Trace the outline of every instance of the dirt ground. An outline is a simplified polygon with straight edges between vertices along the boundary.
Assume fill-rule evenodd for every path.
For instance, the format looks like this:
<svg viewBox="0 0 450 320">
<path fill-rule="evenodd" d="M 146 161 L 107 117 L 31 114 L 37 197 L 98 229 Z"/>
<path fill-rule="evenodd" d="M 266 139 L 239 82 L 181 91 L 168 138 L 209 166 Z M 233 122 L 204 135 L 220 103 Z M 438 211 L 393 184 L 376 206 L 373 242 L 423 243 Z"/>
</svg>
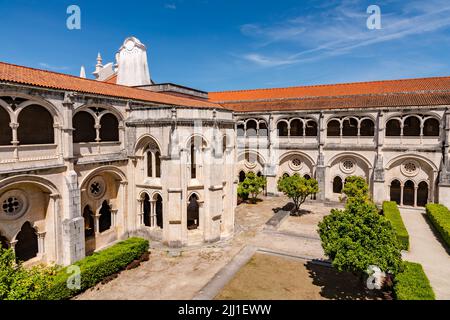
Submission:
<svg viewBox="0 0 450 320">
<path fill-rule="evenodd" d="M 240 204 L 236 211 L 236 223 L 235 234 L 232 239 L 203 247 L 183 249 L 178 255 L 169 254 L 168 248 L 163 247 L 157 243 L 151 243 L 151 250 L 150 260 L 144 263 L 136 269 L 124 271 L 115 279 L 108 283 L 98 285 L 79 295 L 74 299 L 94 299 L 119 300 L 134 299 L 140 300 L 157 299 L 191 299 L 196 296 L 209 281 L 239 253 L 245 246 L 249 245 L 304 257 L 318 259 L 325 259 L 316 231 L 318 222 L 331 209 L 320 204 L 305 204 L 304 208 L 313 213 L 300 217 L 291 217 L 284 221 L 279 230 L 269 231 L 265 229 L 265 224 L 274 214 L 274 209 L 283 207 L 289 201 L 283 197 L 264 198 L 262 202 L 255 205 L 249 204 Z"/>
<path fill-rule="evenodd" d="M 373 291 L 366 290 L 358 279 L 351 274 L 340 274 L 329 267 L 308 261 L 260 253 L 256 253 L 247 264 L 238 271 L 234 277 L 214 299 L 221 300 L 311 300 L 344 299 L 361 300 L 384 299 L 383 295 Z"/>
</svg>

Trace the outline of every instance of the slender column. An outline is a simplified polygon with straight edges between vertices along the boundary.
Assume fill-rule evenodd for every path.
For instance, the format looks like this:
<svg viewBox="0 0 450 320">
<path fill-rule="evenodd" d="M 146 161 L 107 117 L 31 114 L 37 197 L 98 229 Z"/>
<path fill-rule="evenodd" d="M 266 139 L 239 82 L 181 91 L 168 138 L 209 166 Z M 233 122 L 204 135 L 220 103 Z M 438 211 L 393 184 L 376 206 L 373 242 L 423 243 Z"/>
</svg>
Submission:
<svg viewBox="0 0 450 320">
<path fill-rule="evenodd" d="M 142 199 L 138 199 L 139 205 L 139 211 L 138 215 L 139 225 L 140 226 L 144 225 L 144 200 Z"/>
<path fill-rule="evenodd" d="M 54 227 L 54 240 L 55 244 L 54 249 L 55 249 L 54 254 L 54 258 L 57 264 L 59 261 L 59 241 L 60 243 L 59 234 L 59 227 L 60 223 L 59 220 L 58 200 L 60 196 L 59 194 L 50 194 L 50 198 L 52 202 L 51 208 L 52 206 L 53 210 L 53 215 L 54 223 L 53 221 Z"/>
<path fill-rule="evenodd" d="M 156 153 L 152 152 L 151 151 L 152 155 L 152 168 L 151 177 L 155 178 L 156 176 Z"/>
<path fill-rule="evenodd" d="M 118 209 L 111 209 L 112 221 L 111 220 L 112 227 L 116 227 L 117 225 L 117 217 Z"/>
<path fill-rule="evenodd" d="M 10 126 L 12 130 L 12 139 L 11 144 L 13 145 L 14 149 L 14 159 L 17 161 L 19 159 L 18 146 L 19 142 L 17 138 L 17 130 L 19 126 L 19 124 L 17 123 L 10 123 Z"/>
<path fill-rule="evenodd" d="M 95 229 L 95 233 L 97 234 L 101 233 L 99 231 L 99 224 L 100 214 L 94 214 L 94 221 Z"/>
<path fill-rule="evenodd" d="M 151 227 L 155 227 L 156 225 L 155 219 L 156 215 L 155 209 L 156 207 L 156 202 L 155 200 L 151 200 L 150 203 L 150 225 Z"/>
<path fill-rule="evenodd" d="M 417 202 L 418 196 L 417 198 L 418 194 L 418 185 L 415 185 L 414 200 L 414 207 L 417 207 Z"/>
<path fill-rule="evenodd" d="M 38 240 L 38 257 L 41 258 L 44 256 L 45 252 L 45 238 L 46 232 L 38 232 L 36 233 Z"/>
<path fill-rule="evenodd" d="M 402 183 L 401 182 L 400 189 L 400 205 L 404 206 L 403 205 L 403 195 L 404 187 Z"/>
<path fill-rule="evenodd" d="M 101 153 L 100 142 L 101 141 L 100 137 L 100 133 L 101 125 L 99 124 L 95 124 L 94 128 L 96 129 L 96 136 L 95 140 L 97 144 L 97 153 Z"/>
</svg>

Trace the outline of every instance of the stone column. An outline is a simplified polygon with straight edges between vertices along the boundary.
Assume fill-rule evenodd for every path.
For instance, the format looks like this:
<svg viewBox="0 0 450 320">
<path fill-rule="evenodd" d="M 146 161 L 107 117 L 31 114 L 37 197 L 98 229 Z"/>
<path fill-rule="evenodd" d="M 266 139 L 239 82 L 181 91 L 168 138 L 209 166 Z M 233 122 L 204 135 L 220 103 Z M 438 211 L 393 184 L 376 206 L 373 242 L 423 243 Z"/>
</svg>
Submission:
<svg viewBox="0 0 450 320">
<path fill-rule="evenodd" d="M 324 156 L 323 152 L 323 148 L 325 144 L 326 134 L 326 128 L 324 116 L 322 112 L 319 117 L 318 125 L 319 135 L 319 139 L 318 144 L 319 152 L 317 161 L 316 172 L 315 177 L 318 182 L 319 189 L 319 193 L 317 195 L 317 199 L 320 201 L 326 201 L 326 169 Z"/>
<path fill-rule="evenodd" d="M 99 220 L 101 215 L 99 214 L 94 214 L 94 218 L 95 234 L 98 235 L 100 233 L 99 228 Z"/>
<path fill-rule="evenodd" d="M 156 204 L 156 200 L 151 200 L 150 203 L 150 225 L 151 227 L 155 227 L 156 225 L 155 218 L 156 214 L 155 210 Z"/>
<path fill-rule="evenodd" d="M 117 225 L 117 217 L 118 209 L 111 209 L 111 218 L 112 216 L 111 226 L 115 228 Z"/>
<path fill-rule="evenodd" d="M 60 255 L 60 251 L 59 249 L 61 233 L 60 228 L 60 222 L 59 205 L 58 201 L 61 195 L 57 194 L 50 194 L 50 198 L 52 203 L 51 206 L 53 210 L 54 237 L 54 259 L 57 264 L 59 264 L 61 259 Z"/>
<path fill-rule="evenodd" d="M 139 206 L 138 221 L 139 221 L 138 224 L 139 227 L 144 225 L 144 203 L 143 205 L 144 200 L 142 199 L 138 199 Z"/>
<path fill-rule="evenodd" d="M 38 252 L 37 256 L 41 259 L 44 257 L 45 251 L 45 238 L 46 232 L 37 232 L 36 234 L 38 238 Z"/>
<path fill-rule="evenodd" d="M 404 186 L 402 182 L 400 185 L 400 205 L 403 206 L 403 196 Z"/>
<path fill-rule="evenodd" d="M 373 183 L 372 196 L 374 201 L 377 205 L 381 205 L 386 200 L 385 181 L 385 174 L 383 157 L 382 146 L 383 148 L 385 130 L 384 125 L 384 113 L 380 111 L 377 117 L 375 142 L 376 144 L 377 155 L 376 156 L 375 163 L 373 171 Z"/>
<path fill-rule="evenodd" d="M 12 130 L 12 139 L 11 144 L 13 145 L 14 149 L 14 159 L 17 161 L 19 159 L 18 146 L 19 143 L 17 135 L 17 130 L 19 126 L 19 124 L 17 123 L 10 123 L 10 126 Z"/>
</svg>

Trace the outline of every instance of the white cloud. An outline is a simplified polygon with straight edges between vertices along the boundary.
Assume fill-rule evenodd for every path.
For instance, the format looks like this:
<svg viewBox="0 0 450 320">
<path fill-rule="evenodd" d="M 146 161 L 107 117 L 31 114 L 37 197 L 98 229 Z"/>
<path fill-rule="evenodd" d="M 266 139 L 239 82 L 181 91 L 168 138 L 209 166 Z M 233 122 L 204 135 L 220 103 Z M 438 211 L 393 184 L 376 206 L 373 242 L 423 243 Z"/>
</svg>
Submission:
<svg viewBox="0 0 450 320">
<path fill-rule="evenodd" d="M 320 60 L 327 57 L 346 54 L 357 48 L 365 47 L 390 41 L 404 39 L 411 36 L 434 32 L 450 26 L 450 6 L 446 0 L 431 0 L 426 3 L 421 1 L 410 1 L 404 4 L 395 14 L 383 12 L 382 5 L 382 30 L 370 30 L 366 28 L 366 20 L 368 16 L 364 7 L 359 0 L 345 0 L 336 5 L 328 6 L 313 14 L 295 17 L 274 25 L 267 26 L 255 24 L 248 24 L 241 26 L 241 34 L 254 39 L 259 47 L 259 51 L 265 50 L 270 53 L 272 47 L 276 46 L 278 51 L 275 57 L 259 52 L 243 53 L 242 58 L 262 66 L 268 67 Z M 289 52 L 279 53 L 280 43 L 287 43 L 291 48 Z M 298 51 L 293 51 L 292 47 L 299 47 Z"/>
<path fill-rule="evenodd" d="M 39 65 L 41 67 L 49 70 L 58 71 L 63 71 L 71 69 L 67 66 L 57 66 L 51 65 L 47 63 L 43 62 L 40 62 Z"/>
<path fill-rule="evenodd" d="M 176 4 L 172 3 L 168 4 L 165 4 L 165 8 L 168 9 L 172 10 L 176 10 L 177 8 Z"/>
</svg>

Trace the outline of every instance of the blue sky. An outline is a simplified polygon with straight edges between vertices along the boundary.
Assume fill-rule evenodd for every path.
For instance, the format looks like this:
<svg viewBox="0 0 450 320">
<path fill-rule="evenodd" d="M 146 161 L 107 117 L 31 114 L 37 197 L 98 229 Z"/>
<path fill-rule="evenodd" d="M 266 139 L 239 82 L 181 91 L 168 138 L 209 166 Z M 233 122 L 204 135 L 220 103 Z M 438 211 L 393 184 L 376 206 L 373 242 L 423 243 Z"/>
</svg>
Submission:
<svg viewBox="0 0 450 320">
<path fill-rule="evenodd" d="M 1 40 L 0 61 L 77 75 L 81 65 L 85 65 L 89 74 L 93 71 L 97 52 L 101 52 L 105 63 L 113 61 L 115 53 L 127 36 L 134 35 L 147 45 L 151 76 L 155 82 L 172 82 L 209 91 L 288 86 L 450 75 L 450 4 L 449 0 L 409 1 L 373 1 L 355 0 L 333 1 L 208 0 L 84 1 L 78 0 L 12 1 L 0 0 L 0 30 Z M 372 4 L 380 5 L 382 13 L 382 30 L 370 30 L 366 27 L 367 7 Z M 66 8 L 74 3 L 81 8 L 81 30 L 67 30 L 66 25 Z"/>
</svg>

